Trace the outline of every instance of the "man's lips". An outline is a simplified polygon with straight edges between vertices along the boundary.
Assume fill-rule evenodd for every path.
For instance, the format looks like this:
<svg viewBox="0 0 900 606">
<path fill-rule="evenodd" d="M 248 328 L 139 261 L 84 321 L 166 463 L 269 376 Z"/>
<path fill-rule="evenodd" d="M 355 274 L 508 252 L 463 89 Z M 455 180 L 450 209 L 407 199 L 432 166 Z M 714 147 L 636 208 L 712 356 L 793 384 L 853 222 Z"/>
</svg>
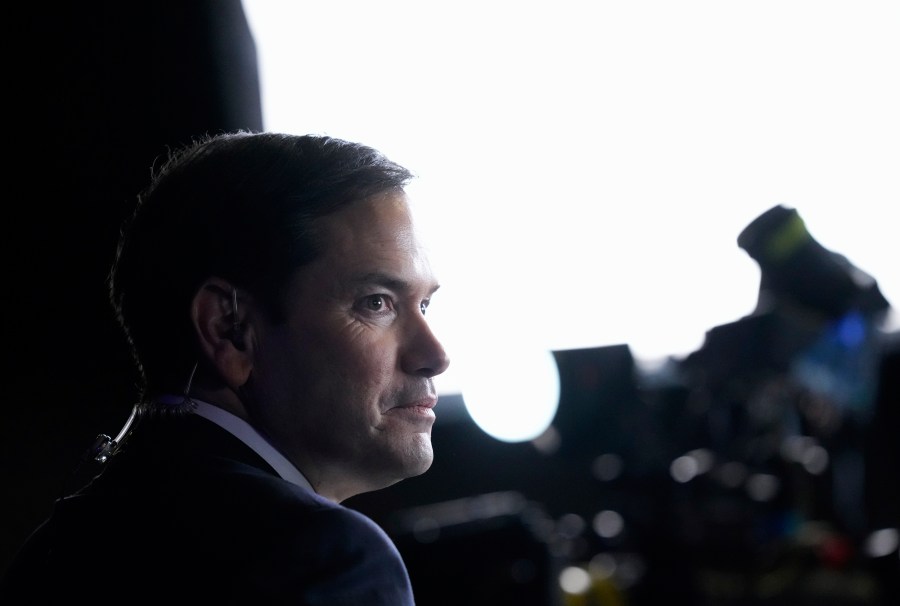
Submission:
<svg viewBox="0 0 900 606">
<path fill-rule="evenodd" d="M 402 408 L 412 408 L 421 407 L 429 409 L 434 408 L 436 405 L 439 398 L 435 397 L 429 396 L 421 398 L 409 403 L 399 406 Z"/>
<path fill-rule="evenodd" d="M 424 418 L 434 419 L 435 415 L 432 409 L 436 406 L 438 399 L 436 396 L 425 396 L 393 407 L 387 411 L 387 413 L 394 414 L 411 415 L 420 416 Z"/>
</svg>

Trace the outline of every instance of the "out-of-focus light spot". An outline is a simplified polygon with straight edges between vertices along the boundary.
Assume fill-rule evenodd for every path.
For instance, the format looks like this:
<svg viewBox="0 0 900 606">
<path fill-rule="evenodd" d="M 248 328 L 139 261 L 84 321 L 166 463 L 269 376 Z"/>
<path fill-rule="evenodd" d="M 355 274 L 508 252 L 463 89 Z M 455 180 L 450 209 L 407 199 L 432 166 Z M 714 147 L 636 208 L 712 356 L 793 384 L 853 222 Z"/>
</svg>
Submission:
<svg viewBox="0 0 900 606">
<path fill-rule="evenodd" d="M 734 461 L 724 463 L 717 468 L 715 474 L 718 481 L 723 485 L 729 488 L 736 488 L 744 482 L 747 476 L 747 468 L 743 463 Z"/>
<path fill-rule="evenodd" d="M 805 469 L 811 474 L 818 475 L 822 473 L 827 469 L 829 462 L 829 456 L 827 450 L 820 446 L 816 445 L 807 449 L 804 453 L 802 463 Z"/>
<path fill-rule="evenodd" d="M 619 535 L 624 530 L 624 520 L 620 514 L 611 510 L 605 510 L 597 513 L 593 520 L 593 528 L 597 535 L 603 538 L 613 538 Z"/>
<path fill-rule="evenodd" d="M 583 532 L 586 526 L 585 520 L 580 516 L 573 513 L 562 515 L 557 522 L 556 531 L 559 536 L 566 538 L 575 538 Z"/>
<path fill-rule="evenodd" d="M 644 575 L 646 568 L 646 564 L 643 559 L 637 554 L 623 554 L 619 559 L 617 570 L 617 578 L 621 586 L 626 588 L 637 584 Z"/>
<path fill-rule="evenodd" d="M 595 478 L 602 481 L 612 481 L 621 475 L 624 465 L 622 458 L 618 455 L 613 453 L 606 453 L 597 457 L 592 464 L 592 472 Z"/>
<path fill-rule="evenodd" d="M 758 473 L 750 475 L 746 484 L 746 489 L 749 496 L 756 501 L 764 502 L 773 499 L 780 487 L 780 481 L 775 475 Z"/>
<path fill-rule="evenodd" d="M 796 540 L 798 544 L 808 548 L 815 548 L 826 541 L 833 531 L 822 521 L 801 520 L 797 522 L 796 533 Z"/>
<path fill-rule="evenodd" d="M 670 466 L 670 474 L 678 483 L 685 483 L 691 480 L 695 477 L 709 471 L 714 461 L 714 457 L 710 451 L 706 449 L 695 449 L 682 456 L 675 459 Z"/>
<path fill-rule="evenodd" d="M 804 460 L 806 451 L 811 447 L 816 445 L 816 441 L 813 437 L 796 435 L 787 437 L 781 442 L 780 452 L 783 459 L 790 462 L 800 463 Z"/>
<path fill-rule="evenodd" d="M 780 449 L 782 458 L 789 462 L 801 464 L 808 472 L 817 475 L 823 473 L 829 465 L 829 456 L 827 450 L 818 444 L 815 438 L 807 436 L 789 436 L 782 441 Z"/>
<path fill-rule="evenodd" d="M 696 461 L 691 457 L 685 455 L 677 458 L 670 464 L 670 473 L 673 479 L 680 483 L 685 483 L 693 479 L 698 474 Z"/>
<path fill-rule="evenodd" d="M 591 585 L 591 579 L 589 573 L 582 568 L 575 566 L 571 566 L 563 569 L 559 576 L 559 584 L 564 593 L 570 594 L 581 595 L 586 593 L 589 589 Z"/>
<path fill-rule="evenodd" d="M 439 538 L 440 532 L 440 525 L 435 519 L 429 516 L 422 516 L 415 520 L 412 527 L 413 536 L 419 543 L 433 543 Z"/>
<path fill-rule="evenodd" d="M 545 455 L 551 455 L 557 452 L 561 443 L 561 437 L 558 430 L 553 426 L 551 425 L 541 434 L 532 440 L 532 445 L 541 453 Z"/>
<path fill-rule="evenodd" d="M 601 553 L 592 557 L 588 565 L 588 570 L 593 577 L 600 579 L 606 579 L 614 576 L 617 568 L 617 562 L 613 555 L 606 553 Z"/>
<path fill-rule="evenodd" d="M 696 460 L 699 473 L 704 473 L 710 470 L 714 461 L 713 453 L 707 449 L 696 449 L 691 451 L 687 454 Z"/>
<path fill-rule="evenodd" d="M 854 348 L 860 345 L 864 340 L 866 336 L 866 324 L 861 314 L 857 312 L 853 312 L 844 316 L 839 323 L 837 327 L 837 337 L 839 342 L 847 348 Z"/>
<path fill-rule="evenodd" d="M 542 513 L 539 515 L 529 515 L 528 523 L 534 535 L 538 540 L 546 543 L 552 541 L 555 528 L 555 521 Z"/>
<path fill-rule="evenodd" d="M 897 551 L 900 546 L 900 535 L 897 528 L 884 528 L 872 532 L 866 539 L 864 546 L 864 553 L 870 557 L 883 557 Z"/>
<path fill-rule="evenodd" d="M 546 431 L 555 415 L 559 404 L 560 386 L 558 367 L 551 351 L 537 348 L 523 347 L 509 348 L 500 355 L 497 348 L 488 346 L 468 353 L 464 358 L 462 398 L 469 415 L 480 428 L 495 439 L 506 442 L 520 442 L 533 440 Z"/>
<path fill-rule="evenodd" d="M 842 536 L 832 534 L 819 544 L 816 550 L 817 554 L 827 569 L 838 570 L 845 569 L 849 561 L 853 554 L 853 548 L 848 539 Z"/>
</svg>

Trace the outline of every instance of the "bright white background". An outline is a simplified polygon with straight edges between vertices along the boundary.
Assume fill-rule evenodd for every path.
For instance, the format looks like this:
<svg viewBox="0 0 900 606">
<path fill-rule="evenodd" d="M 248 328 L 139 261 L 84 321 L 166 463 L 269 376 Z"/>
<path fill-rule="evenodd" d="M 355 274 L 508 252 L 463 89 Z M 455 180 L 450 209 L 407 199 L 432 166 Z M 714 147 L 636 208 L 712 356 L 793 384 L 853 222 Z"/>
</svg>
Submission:
<svg viewBox="0 0 900 606">
<path fill-rule="evenodd" d="M 797 209 L 814 238 L 874 277 L 891 303 L 900 305 L 900 281 L 897 209 L 900 193 L 900 1 L 699 1 L 491 2 L 243 0 L 260 61 L 264 122 L 267 130 L 326 134 L 367 143 L 414 170 L 419 177 L 411 191 L 442 287 L 429 314 L 455 362 L 438 383 L 443 393 L 458 393 L 467 368 L 477 367 L 509 385 L 523 375 L 516 353 L 628 343 L 640 361 L 685 355 L 701 345 L 706 330 L 752 312 L 758 291 L 759 267 L 736 243 L 737 234 L 754 218 L 777 203 Z M 897 328 L 896 313 L 885 328 Z"/>
</svg>

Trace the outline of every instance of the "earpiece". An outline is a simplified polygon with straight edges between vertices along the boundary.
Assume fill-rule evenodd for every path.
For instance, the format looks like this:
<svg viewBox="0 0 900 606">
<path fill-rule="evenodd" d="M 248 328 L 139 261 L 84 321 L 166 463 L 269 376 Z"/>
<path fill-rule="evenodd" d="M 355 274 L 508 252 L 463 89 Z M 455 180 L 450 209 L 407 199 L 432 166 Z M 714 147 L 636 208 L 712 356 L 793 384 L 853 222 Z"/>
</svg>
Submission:
<svg viewBox="0 0 900 606">
<path fill-rule="evenodd" d="M 232 310 L 233 324 L 230 339 L 236 348 L 241 351 L 245 350 L 246 346 L 238 314 L 237 297 L 236 289 L 232 289 Z"/>
</svg>

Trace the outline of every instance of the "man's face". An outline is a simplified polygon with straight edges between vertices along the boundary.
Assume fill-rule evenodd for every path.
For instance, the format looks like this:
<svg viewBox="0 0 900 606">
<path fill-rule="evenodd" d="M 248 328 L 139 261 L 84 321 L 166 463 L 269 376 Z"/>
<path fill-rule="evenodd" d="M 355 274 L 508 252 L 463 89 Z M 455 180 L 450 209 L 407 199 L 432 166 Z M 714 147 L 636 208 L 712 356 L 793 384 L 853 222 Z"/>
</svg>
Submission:
<svg viewBox="0 0 900 606">
<path fill-rule="evenodd" d="M 297 271 L 289 285 L 285 324 L 274 325 L 264 321 L 256 322 L 253 371 L 250 382 L 258 424 L 274 443 L 307 477 L 319 493 L 337 501 L 423 473 L 432 463 L 431 431 L 437 397 L 432 377 L 445 371 L 450 361 L 426 321 L 425 310 L 438 285 L 415 235 L 406 196 L 392 191 L 352 205 L 316 221 L 327 244 L 323 256 Z"/>
</svg>

